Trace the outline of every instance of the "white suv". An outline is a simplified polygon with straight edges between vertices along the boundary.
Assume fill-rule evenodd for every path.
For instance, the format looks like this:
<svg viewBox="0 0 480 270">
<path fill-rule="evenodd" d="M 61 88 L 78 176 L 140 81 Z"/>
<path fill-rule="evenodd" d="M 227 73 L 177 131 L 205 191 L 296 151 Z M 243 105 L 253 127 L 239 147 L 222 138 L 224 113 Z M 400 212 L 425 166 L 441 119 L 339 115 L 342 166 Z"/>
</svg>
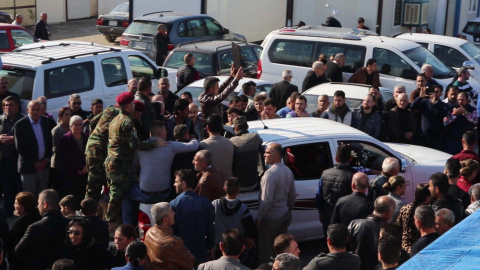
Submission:
<svg viewBox="0 0 480 270">
<path fill-rule="evenodd" d="M 409 203 L 413 200 L 416 185 L 422 182 L 427 182 L 432 173 L 442 172 L 446 161 L 451 155 L 433 149 L 412 145 L 383 143 L 356 129 L 331 120 L 316 118 L 286 118 L 269 120 L 249 122 L 249 131 L 258 133 L 262 139 L 264 147 L 273 142 L 281 144 L 293 157 L 286 164 L 294 173 L 297 197 L 293 210 L 293 216 L 289 231 L 299 240 L 305 240 L 319 238 L 323 235 L 315 200 L 315 196 L 319 181 L 324 170 L 334 167 L 335 161 L 335 154 L 339 143 L 349 143 L 355 151 L 355 158 L 351 165 L 364 167 L 381 171 L 383 160 L 388 157 L 393 157 L 399 160 L 402 165 L 401 173 L 407 181 L 407 190 L 403 199 Z M 141 204 L 140 208 L 139 219 L 141 233 L 145 233 L 152 224 L 153 220 L 150 213 L 150 205 Z M 240 193 L 240 199 L 249 207 L 254 217 L 258 210 L 258 190 Z M 371 179 L 377 175 L 369 175 Z"/>
<path fill-rule="evenodd" d="M 103 100 L 105 106 L 113 105 L 118 94 L 127 90 L 127 81 L 134 77 L 149 76 L 152 80 L 153 88 L 157 86 L 159 78 L 168 76 L 171 82 L 176 82 L 176 72 L 163 68 L 159 68 L 156 64 L 143 54 L 134 50 L 114 48 L 91 43 L 67 41 L 57 42 L 37 43 L 23 46 L 13 52 L 2 54 L 3 67 L 0 71 L 0 76 L 6 77 L 9 83 L 9 91 L 17 93 L 23 101 L 22 108 L 24 110 L 27 102 L 40 96 L 46 96 L 48 100 L 48 112 L 57 117 L 59 108 L 66 106 L 69 96 L 74 93 L 80 94 L 83 103 L 86 110 L 93 99 L 98 98 Z M 170 84 L 175 88 L 175 83 Z"/>
<path fill-rule="evenodd" d="M 347 82 L 352 73 L 352 66 L 356 65 L 365 66 L 368 59 L 373 58 L 377 60 L 380 81 L 383 87 L 394 89 L 395 85 L 402 84 L 406 86 L 407 94 L 416 89 L 416 75 L 421 72 L 421 65 L 430 63 L 434 68 L 435 79 L 445 87 L 452 81 L 455 71 L 447 66 L 430 52 L 418 44 L 413 42 L 394 38 L 379 36 L 370 36 L 350 34 L 344 33 L 346 29 L 340 29 L 338 33 L 324 27 L 316 27 L 306 26 L 297 29 L 287 28 L 271 32 L 262 43 L 263 50 L 258 64 L 257 78 L 278 83 L 281 79 L 282 70 L 289 69 L 293 71 L 293 78 L 291 82 L 299 87 L 307 73 L 320 54 L 333 55 L 342 52 L 345 56 L 345 65 L 342 69 L 343 73 L 343 81 Z"/>
</svg>

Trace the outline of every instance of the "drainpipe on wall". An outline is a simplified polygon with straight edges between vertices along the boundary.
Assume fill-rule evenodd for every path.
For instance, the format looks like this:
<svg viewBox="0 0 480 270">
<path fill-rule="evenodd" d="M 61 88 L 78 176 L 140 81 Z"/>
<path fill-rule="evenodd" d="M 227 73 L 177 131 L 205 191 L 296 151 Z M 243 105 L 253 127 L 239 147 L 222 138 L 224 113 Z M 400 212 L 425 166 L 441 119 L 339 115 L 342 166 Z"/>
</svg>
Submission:
<svg viewBox="0 0 480 270">
<path fill-rule="evenodd" d="M 208 0 L 201 0 L 201 9 L 200 13 L 202 14 L 206 14 L 206 1 Z"/>
<path fill-rule="evenodd" d="M 286 17 L 286 21 L 285 25 L 289 27 L 291 27 L 293 24 L 293 14 L 294 0 L 287 0 L 287 6 Z"/>
<path fill-rule="evenodd" d="M 129 23 L 130 25 L 133 21 L 133 2 L 134 2 L 133 0 L 129 0 Z"/>
<path fill-rule="evenodd" d="M 378 2 L 377 13 L 376 29 L 376 33 L 379 35 L 381 35 L 382 22 L 383 4 L 383 0 L 379 0 Z"/>
</svg>

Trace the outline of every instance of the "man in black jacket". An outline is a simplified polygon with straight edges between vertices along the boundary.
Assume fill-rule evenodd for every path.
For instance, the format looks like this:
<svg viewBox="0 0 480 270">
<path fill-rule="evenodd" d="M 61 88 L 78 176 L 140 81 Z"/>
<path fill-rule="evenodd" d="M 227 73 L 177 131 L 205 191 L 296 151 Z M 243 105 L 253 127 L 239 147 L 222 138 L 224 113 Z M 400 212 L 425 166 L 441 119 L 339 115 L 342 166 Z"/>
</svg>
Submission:
<svg viewBox="0 0 480 270">
<path fill-rule="evenodd" d="M 178 91 L 182 89 L 191 83 L 199 79 L 199 75 L 198 71 L 194 68 L 195 62 L 195 57 L 193 54 L 189 53 L 184 56 L 184 59 L 185 65 L 179 68 L 177 74 L 177 87 Z"/>
<path fill-rule="evenodd" d="M 335 56 L 335 60 L 327 64 L 327 68 L 325 72 L 326 79 L 332 82 L 343 82 L 343 77 L 341 68 L 345 65 L 345 57 L 343 53 L 337 53 Z"/>
<path fill-rule="evenodd" d="M 377 251 L 381 223 L 389 220 L 392 218 L 395 208 L 395 201 L 391 198 L 387 196 L 382 196 L 377 198 L 374 204 L 374 213 L 365 219 L 358 219 L 354 220 L 349 224 L 348 228 L 351 236 L 350 249 L 358 255 L 361 259 L 361 270 L 369 270 L 374 268 L 378 264 Z"/>
<path fill-rule="evenodd" d="M 168 47 L 169 40 L 168 35 L 166 31 L 165 25 L 161 24 L 159 24 L 157 28 L 158 32 L 154 35 L 153 42 L 156 49 L 156 54 L 155 59 L 156 63 L 158 66 L 162 66 L 166 57 L 168 54 L 167 45 Z"/>
<path fill-rule="evenodd" d="M 34 33 L 34 37 L 38 39 L 45 40 L 50 40 L 51 36 L 51 34 L 50 29 L 47 23 L 47 13 L 41 13 L 40 16 L 40 20 L 35 24 Z"/>
<path fill-rule="evenodd" d="M 352 150 L 351 145 L 341 144 L 337 149 L 335 159 L 338 164 L 333 168 L 324 171 L 320 180 L 316 196 L 317 207 L 319 211 L 322 224 L 325 233 L 331 219 L 334 208 L 339 198 L 348 195 L 352 193 L 351 184 L 353 175 L 357 172 L 348 165 L 353 158 L 351 154 Z"/>
<path fill-rule="evenodd" d="M 25 269 L 34 270 L 43 270 L 47 267 L 48 261 L 52 254 L 53 249 L 64 240 L 66 227 L 69 221 L 68 219 L 64 218 L 58 208 L 59 202 L 59 194 L 54 190 L 48 189 L 43 191 L 39 194 L 38 205 L 38 209 L 43 218 L 39 221 L 34 223 L 28 227 L 23 237 L 15 248 L 15 257 L 24 261 Z"/>
<path fill-rule="evenodd" d="M 298 88 L 297 86 L 290 83 L 293 76 L 291 70 L 284 70 L 282 73 L 282 81 L 277 83 L 273 84 L 271 89 L 270 96 L 275 102 L 277 108 L 282 108 L 286 106 L 287 99 L 288 99 L 293 92 L 298 92 Z"/>
<path fill-rule="evenodd" d="M 307 90 L 317 85 L 327 82 L 327 80 L 324 74 L 325 68 L 323 63 L 319 61 L 317 61 L 313 63 L 312 68 L 307 74 L 305 78 L 304 79 L 302 86 L 302 93 Z"/>
<path fill-rule="evenodd" d="M 351 185 L 353 193 L 349 195 L 340 198 L 337 202 L 335 206 L 331 220 L 331 224 L 340 223 L 348 226 L 352 220 L 359 219 L 363 219 L 373 212 L 373 202 L 365 195 L 368 189 L 369 183 L 368 185 L 369 179 L 365 173 L 359 172 L 354 174 L 352 180 L 352 185 Z"/>
<path fill-rule="evenodd" d="M 448 178 L 445 174 L 438 172 L 430 176 L 429 185 L 429 189 L 432 196 L 432 208 L 436 211 L 443 208 L 447 208 L 453 212 L 455 216 L 455 220 L 456 224 L 462 220 L 464 216 L 463 214 L 464 210 L 462 203 L 462 201 L 448 194 L 449 189 L 449 185 Z"/>
<path fill-rule="evenodd" d="M 21 175 L 24 190 L 36 195 L 48 187 L 50 157 L 52 156 L 52 136 L 47 117 L 41 115 L 41 111 L 42 103 L 36 100 L 31 100 L 28 105 L 28 115 L 17 122 L 14 127 L 15 144 L 18 154 L 18 170 Z"/>
</svg>

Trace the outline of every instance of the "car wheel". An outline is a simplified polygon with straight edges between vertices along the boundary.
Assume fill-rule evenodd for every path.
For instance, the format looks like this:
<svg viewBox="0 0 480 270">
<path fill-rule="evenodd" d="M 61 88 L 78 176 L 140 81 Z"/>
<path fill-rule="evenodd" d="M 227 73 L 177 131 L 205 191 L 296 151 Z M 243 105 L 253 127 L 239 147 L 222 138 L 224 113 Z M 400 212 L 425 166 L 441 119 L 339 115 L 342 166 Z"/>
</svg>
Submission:
<svg viewBox="0 0 480 270">
<path fill-rule="evenodd" d="M 116 37 L 115 36 L 111 36 L 105 35 L 106 40 L 111 43 L 114 43 L 116 39 Z"/>
</svg>

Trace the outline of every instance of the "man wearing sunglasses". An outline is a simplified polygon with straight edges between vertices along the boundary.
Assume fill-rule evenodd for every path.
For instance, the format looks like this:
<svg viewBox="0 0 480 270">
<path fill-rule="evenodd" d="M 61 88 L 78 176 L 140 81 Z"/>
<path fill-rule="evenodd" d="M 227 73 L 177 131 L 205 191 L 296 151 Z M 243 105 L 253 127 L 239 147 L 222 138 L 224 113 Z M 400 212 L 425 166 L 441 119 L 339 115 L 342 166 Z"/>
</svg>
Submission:
<svg viewBox="0 0 480 270">
<path fill-rule="evenodd" d="M 72 111 L 72 116 L 77 115 L 81 117 L 83 118 L 81 119 L 87 119 L 88 115 L 88 112 L 81 109 L 82 101 L 80 95 L 79 95 L 75 93 L 71 95 L 68 101 L 68 104 L 70 108 Z"/>
</svg>

